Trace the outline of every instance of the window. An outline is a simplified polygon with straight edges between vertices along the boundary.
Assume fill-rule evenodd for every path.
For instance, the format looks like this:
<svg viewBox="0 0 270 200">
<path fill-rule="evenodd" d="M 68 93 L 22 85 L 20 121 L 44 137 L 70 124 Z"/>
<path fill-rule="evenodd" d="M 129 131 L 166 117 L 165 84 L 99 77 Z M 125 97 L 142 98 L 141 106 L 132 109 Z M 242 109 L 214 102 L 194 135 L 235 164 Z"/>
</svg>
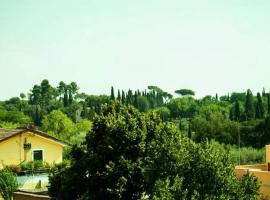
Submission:
<svg viewBox="0 0 270 200">
<path fill-rule="evenodd" d="M 33 161 L 39 160 L 43 160 L 43 150 L 33 150 Z"/>
</svg>

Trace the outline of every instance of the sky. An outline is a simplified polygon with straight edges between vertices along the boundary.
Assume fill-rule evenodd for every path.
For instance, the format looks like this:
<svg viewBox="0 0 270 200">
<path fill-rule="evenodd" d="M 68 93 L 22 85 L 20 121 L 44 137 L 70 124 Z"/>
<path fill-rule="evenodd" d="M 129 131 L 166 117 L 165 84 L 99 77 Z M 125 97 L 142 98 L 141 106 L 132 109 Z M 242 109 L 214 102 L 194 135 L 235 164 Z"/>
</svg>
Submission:
<svg viewBox="0 0 270 200">
<path fill-rule="evenodd" d="M 264 0 L 129 0 L 35 0 L 0 0 L 0 99 L 7 99 L 11 97 L 18 96 L 21 92 L 28 93 L 34 84 L 38 84 L 44 79 L 48 79 L 54 87 L 61 81 L 68 83 L 74 81 L 80 86 L 80 91 L 90 94 L 109 94 L 111 85 L 116 89 L 145 89 L 149 85 L 156 85 L 164 90 L 173 93 L 176 89 L 187 88 L 194 90 L 199 98 L 206 95 L 224 94 L 237 91 L 244 91 L 249 88 L 254 92 L 261 91 L 263 87 L 270 91 L 270 14 L 270 0 Z"/>
</svg>

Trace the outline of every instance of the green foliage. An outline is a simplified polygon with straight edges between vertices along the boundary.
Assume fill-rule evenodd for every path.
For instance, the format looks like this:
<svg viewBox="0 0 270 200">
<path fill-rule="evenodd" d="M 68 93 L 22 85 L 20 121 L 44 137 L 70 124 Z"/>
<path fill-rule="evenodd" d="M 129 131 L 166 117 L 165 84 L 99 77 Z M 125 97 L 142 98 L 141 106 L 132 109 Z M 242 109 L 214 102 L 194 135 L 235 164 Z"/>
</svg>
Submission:
<svg viewBox="0 0 270 200">
<path fill-rule="evenodd" d="M 37 161 L 23 162 L 20 167 L 21 167 L 21 171 L 32 171 L 45 170 L 50 168 L 50 165 L 46 162 L 38 160 Z"/>
<path fill-rule="evenodd" d="M 92 125 L 90 121 L 86 119 L 81 120 L 77 123 L 75 124 L 63 113 L 60 111 L 57 110 L 53 111 L 43 119 L 42 124 L 42 130 L 57 138 L 58 138 L 64 141 L 70 142 L 73 144 L 78 144 L 82 142 L 83 141 L 86 134 L 88 132 L 91 130 Z"/>
<path fill-rule="evenodd" d="M 265 148 L 258 149 L 250 147 L 240 147 L 235 145 L 221 144 L 217 142 L 212 140 L 211 143 L 211 145 L 213 145 L 215 149 L 219 149 L 220 150 L 225 151 L 230 154 L 231 159 L 232 157 L 232 162 L 236 165 L 240 165 L 257 164 L 261 164 L 265 163 Z M 240 157 L 240 164 L 239 161 L 239 155 Z"/>
<path fill-rule="evenodd" d="M 177 90 L 174 92 L 183 96 L 194 96 L 195 94 L 195 92 L 189 89 L 181 89 Z"/>
<path fill-rule="evenodd" d="M 71 137 L 75 130 L 75 127 L 72 121 L 64 114 L 60 111 L 56 110 L 54 111 L 53 111 L 42 120 L 42 130 L 48 133 L 53 136 L 65 141 L 68 141 L 70 137 Z"/>
<path fill-rule="evenodd" d="M 160 107 L 153 110 L 155 112 L 159 114 L 162 120 L 167 121 L 170 119 L 171 113 L 171 112 L 167 107 L 163 106 L 164 107 Z"/>
<path fill-rule="evenodd" d="M 23 125 L 31 122 L 30 118 L 23 113 L 24 112 L 16 111 L 9 111 L 1 109 L 0 110 L 0 121 L 5 122 L 15 123 L 16 124 Z"/>
<path fill-rule="evenodd" d="M 256 119 L 260 119 L 264 118 L 265 112 L 262 100 L 260 93 L 257 93 L 257 96 L 256 109 L 255 115 Z"/>
<path fill-rule="evenodd" d="M 114 89 L 115 88 L 111 87 L 111 100 L 115 100 Z"/>
<path fill-rule="evenodd" d="M 234 147 L 229 148 L 230 153 L 234 163 L 237 164 L 245 165 L 250 164 L 261 164 L 265 163 L 265 148 L 260 149 L 256 149 L 251 147 L 244 147 L 240 148 L 240 152 L 238 147 L 236 146 L 232 146 Z M 239 162 L 239 153 L 240 153 L 240 163 Z"/>
<path fill-rule="evenodd" d="M 19 185 L 17 182 L 15 175 L 15 174 L 5 169 L 0 171 L 0 194 L 4 200 L 12 200 L 12 193 L 16 191 L 18 189 Z"/>
<path fill-rule="evenodd" d="M 138 96 L 137 99 L 137 108 L 142 112 L 146 112 L 148 111 L 150 106 L 148 101 L 146 97 L 140 96 Z"/>
<path fill-rule="evenodd" d="M 246 119 L 248 120 L 253 119 L 255 115 L 254 104 L 253 97 L 252 93 L 250 89 L 247 90 L 245 105 L 245 109 Z"/>
<path fill-rule="evenodd" d="M 208 199 L 246 199 L 256 197 L 258 193 L 258 184 L 255 179 L 249 177 L 240 181 L 236 177 L 234 173 L 234 165 L 228 153 L 222 149 L 216 149 L 215 146 L 207 142 L 200 144 L 196 144 L 179 132 L 177 127 L 171 123 L 164 123 L 156 113 L 141 114 L 137 110 L 130 106 L 124 106 L 117 102 L 113 102 L 103 107 L 101 115 L 96 117 L 93 122 L 93 129 L 86 137 L 85 146 L 78 147 L 74 146 L 71 152 L 71 167 L 64 169 L 55 170 L 50 178 L 49 194 L 59 199 L 81 199 L 85 200 L 94 199 L 141 199 L 147 195 L 150 199 L 197 199 L 201 200 Z"/>
<path fill-rule="evenodd" d="M 255 175 L 251 174 L 246 174 L 242 176 L 239 181 L 239 197 L 240 197 L 244 200 L 254 200 L 258 199 L 259 193 L 259 188 L 260 188 L 259 184 L 258 179 Z"/>
<path fill-rule="evenodd" d="M 7 122 L 3 121 L 5 122 L 0 122 L 0 128 L 16 128 L 20 127 L 20 124 L 18 123 L 11 122 Z"/>
<path fill-rule="evenodd" d="M 211 114 L 207 114 L 207 118 L 205 118 L 201 116 L 197 116 L 193 118 L 191 126 L 193 131 L 195 132 L 194 140 L 199 142 L 203 141 L 207 139 L 209 140 L 214 139 L 222 143 L 231 144 L 237 144 L 238 140 L 239 130 L 239 124 L 236 122 L 231 121 L 224 116 L 223 114 L 219 113 L 213 113 Z"/>
</svg>

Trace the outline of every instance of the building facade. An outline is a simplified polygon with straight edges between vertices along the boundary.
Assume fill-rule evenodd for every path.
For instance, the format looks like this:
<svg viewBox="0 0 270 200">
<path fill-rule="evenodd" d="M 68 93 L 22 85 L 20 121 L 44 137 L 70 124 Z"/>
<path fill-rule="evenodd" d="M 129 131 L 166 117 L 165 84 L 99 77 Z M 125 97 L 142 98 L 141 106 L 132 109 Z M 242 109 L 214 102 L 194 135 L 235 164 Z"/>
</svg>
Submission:
<svg viewBox="0 0 270 200">
<path fill-rule="evenodd" d="M 46 162 L 50 164 L 62 162 L 62 157 L 63 149 L 66 145 L 65 143 L 43 132 L 35 130 L 29 129 L 8 129 L 0 128 L 0 169 L 7 165 L 19 165 L 25 162 L 34 161 L 38 160 Z"/>
</svg>

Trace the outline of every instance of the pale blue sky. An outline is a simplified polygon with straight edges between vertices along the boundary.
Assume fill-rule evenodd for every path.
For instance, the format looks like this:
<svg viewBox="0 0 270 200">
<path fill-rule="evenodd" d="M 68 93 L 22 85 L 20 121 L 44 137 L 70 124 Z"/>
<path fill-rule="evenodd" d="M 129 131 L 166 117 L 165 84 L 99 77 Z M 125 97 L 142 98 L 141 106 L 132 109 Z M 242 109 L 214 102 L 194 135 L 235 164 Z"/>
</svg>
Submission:
<svg viewBox="0 0 270 200">
<path fill-rule="evenodd" d="M 168 0 L 32 0 L 0 0 L 0 67 L 1 71 L 0 86 L 0 99 L 6 99 L 13 96 L 18 96 L 20 92 L 28 92 L 31 87 L 45 78 L 50 80 L 51 84 L 55 85 L 62 80 L 66 82 L 76 81 L 84 93 L 95 94 L 109 93 L 111 84 L 116 88 L 127 89 L 143 89 L 150 85 L 159 85 L 162 89 L 172 92 L 176 89 L 183 88 L 191 88 L 200 96 L 217 93 L 224 94 L 234 91 L 241 91 L 251 88 L 254 92 L 261 91 L 263 87 L 270 89 L 270 17 L 270 0 L 263 0 Z"/>
</svg>

